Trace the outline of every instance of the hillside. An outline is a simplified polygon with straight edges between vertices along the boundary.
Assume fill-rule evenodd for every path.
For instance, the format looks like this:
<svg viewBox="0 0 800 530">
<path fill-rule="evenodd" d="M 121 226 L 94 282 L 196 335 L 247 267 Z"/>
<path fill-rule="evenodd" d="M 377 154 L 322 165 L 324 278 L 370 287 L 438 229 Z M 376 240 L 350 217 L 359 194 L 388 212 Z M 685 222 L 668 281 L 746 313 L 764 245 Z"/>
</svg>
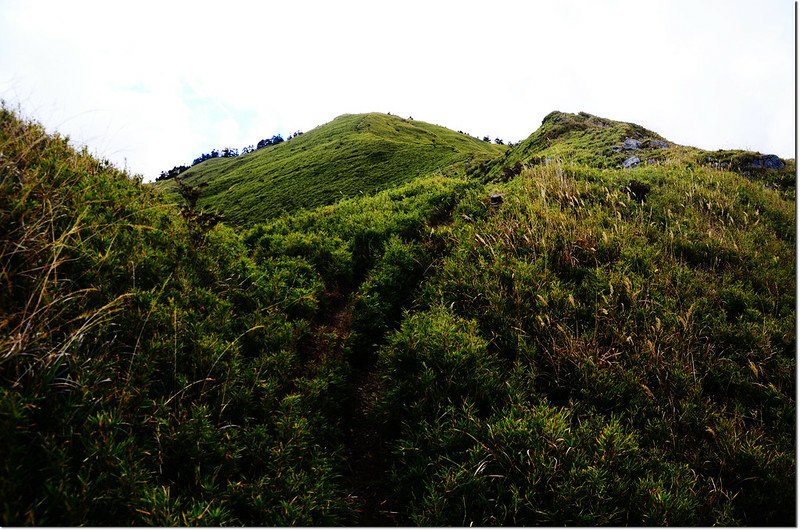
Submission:
<svg viewBox="0 0 800 530">
<path fill-rule="evenodd" d="M 471 164 L 469 171 L 404 173 L 398 184 L 352 198 L 319 197 L 328 204 L 232 226 L 189 204 L 176 208 L 162 193 L 3 108 L 0 112 L 0 480 L 0 525 L 311 526 L 669 525 L 686 526 L 792 525 L 796 523 L 796 243 L 794 183 L 785 168 L 750 167 L 760 155 L 738 151 L 719 161 L 691 147 L 640 145 L 635 154 L 661 149 L 664 159 L 624 169 L 596 154 L 603 144 L 662 138 L 632 125 L 583 115 L 550 115 L 539 131 L 489 164 Z M 383 146 L 392 131 L 347 133 Z M 361 119 L 397 119 L 371 115 L 334 120 L 347 132 Z M 404 141 L 423 124 L 398 121 Z M 366 174 L 370 153 L 355 151 Z"/>
<path fill-rule="evenodd" d="M 522 165 L 535 165 L 555 160 L 597 168 L 623 168 L 627 165 L 691 166 L 702 165 L 717 169 L 734 171 L 784 190 L 795 189 L 796 164 L 794 160 L 785 161 L 771 155 L 741 150 L 729 150 L 707 151 L 692 147 L 679 145 L 664 138 L 660 135 L 635 124 L 611 120 L 586 113 L 573 114 L 554 111 L 545 117 L 541 126 L 526 139 L 516 145 L 502 156 L 485 163 L 484 167 L 476 168 L 493 178 L 508 178 L 519 172 Z"/>
<path fill-rule="evenodd" d="M 367 195 L 436 172 L 448 174 L 463 172 L 465 167 L 495 157 L 506 149 L 436 125 L 390 115 L 373 113 L 341 116 L 302 135 L 285 142 L 234 158 L 217 158 L 200 163 L 181 175 L 183 183 L 201 190 L 198 205 L 220 212 L 232 223 L 250 225 L 289 212 L 331 203 L 337 200 L 363 194 Z M 171 181 L 158 184 L 173 198 L 177 198 L 177 185 Z"/>
</svg>

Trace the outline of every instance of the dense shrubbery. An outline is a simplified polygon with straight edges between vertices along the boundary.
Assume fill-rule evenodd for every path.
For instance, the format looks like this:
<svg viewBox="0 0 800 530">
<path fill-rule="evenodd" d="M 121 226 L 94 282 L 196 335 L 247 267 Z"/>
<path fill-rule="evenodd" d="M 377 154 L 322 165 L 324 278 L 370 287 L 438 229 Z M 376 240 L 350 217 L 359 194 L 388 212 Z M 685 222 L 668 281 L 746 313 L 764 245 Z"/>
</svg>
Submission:
<svg viewBox="0 0 800 530">
<path fill-rule="evenodd" d="M 505 204 L 483 223 L 456 222 L 451 249 L 438 272 L 424 284 L 421 304 L 435 310 L 409 318 L 380 354 L 384 389 L 380 410 L 393 425 L 403 425 L 393 438 L 396 495 L 406 498 L 407 517 L 418 524 L 776 524 L 794 520 L 794 231 L 788 232 L 793 205 L 767 189 L 729 173 L 700 170 L 687 177 L 683 171 L 637 171 L 635 176 L 652 186 L 644 202 L 634 200 L 628 186 L 628 172 L 610 171 L 583 180 L 581 169 L 552 165 L 527 171 L 508 185 Z"/>
<path fill-rule="evenodd" d="M 795 235 L 793 187 L 767 188 L 773 172 L 752 178 L 678 160 L 627 171 L 553 162 L 533 165 L 517 156 L 528 144 L 492 164 L 474 164 L 471 178 L 438 175 L 417 179 L 386 191 L 294 213 L 238 232 L 198 209 L 196 196 L 180 211 L 162 203 L 160 193 L 2 110 L 0 117 L 0 325 L 0 518 L 3 524 L 60 525 L 330 525 L 363 523 L 368 510 L 386 523 L 433 525 L 629 525 L 793 524 L 795 515 Z M 375 451 L 368 486 L 387 503 L 368 507 L 352 461 L 360 443 Z M 553 114 L 544 133 L 550 139 L 584 129 Z M 502 204 L 490 206 L 489 193 L 501 193 Z"/>
<path fill-rule="evenodd" d="M 403 308 L 408 304 L 425 271 L 431 260 L 431 256 L 420 243 L 405 243 L 395 235 L 386 242 L 382 257 L 360 287 L 353 310 L 352 330 L 353 334 L 352 347 L 355 358 L 362 363 L 366 359 L 370 359 L 389 331 L 397 327 L 401 320 Z"/>
<path fill-rule="evenodd" d="M 3 524 L 69 525 L 188 524 L 334 524 L 346 521 L 347 501 L 336 486 L 339 442 L 320 415 L 325 408 L 335 407 L 336 390 L 344 381 L 335 364 L 312 370 L 299 364 L 295 344 L 309 329 L 309 318 L 316 312 L 323 285 L 316 271 L 302 258 L 280 255 L 251 259 L 239 236 L 221 224 L 194 242 L 178 212 L 160 204 L 157 196 L 123 174 L 101 166 L 86 154 L 74 152 L 63 139 L 47 137 L 38 126 L 22 123 L 5 109 L 0 116 L 0 144 L 3 153 L 0 204 L 3 288 L 1 314 L 0 446 L 4 447 L 0 485 Z"/>
</svg>

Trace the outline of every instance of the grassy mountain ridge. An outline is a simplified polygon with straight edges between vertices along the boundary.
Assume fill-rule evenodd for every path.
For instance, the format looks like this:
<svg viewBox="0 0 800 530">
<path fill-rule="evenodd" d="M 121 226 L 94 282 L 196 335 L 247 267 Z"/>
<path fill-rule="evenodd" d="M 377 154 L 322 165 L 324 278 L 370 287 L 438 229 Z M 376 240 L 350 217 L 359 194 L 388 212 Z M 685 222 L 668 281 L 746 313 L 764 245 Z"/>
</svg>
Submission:
<svg viewBox="0 0 800 530">
<path fill-rule="evenodd" d="M 492 178 L 507 178 L 523 165 L 537 164 L 556 159 L 565 162 L 600 168 L 621 168 L 626 159 L 637 157 L 642 165 L 672 165 L 676 166 L 699 165 L 739 172 L 784 190 L 796 188 L 795 178 L 796 164 L 794 160 L 783 160 L 784 166 L 778 169 L 756 167 L 765 155 L 751 151 L 735 150 L 708 151 L 671 142 L 660 135 L 636 124 L 611 120 L 586 113 L 573 114 L 555 111 L 547 115 L 538 129 L 499 158 L 488 162 L 483 170 Z M 625 139 L 635 139 L 640 144 L 637 148 L 625 149 Z"/>
<path fill-rule="evenodd" d="M 180 176 L 187 185 L 202 188 L 198 205 L 220 211 L 232 222 L 247 225 L 277 216 L 282 212 L 317 206 L 361 194 L 370 194 L 434 172 L 453 174 L 463 171 L 465 164 L 477 164 L 502 152 L 504 148 L 435 125 L 390 115 L 372 114 L 344 115 L 288 141 L 234 158 L 208 160 L 193 167 Z M 175 197 L 176 183 L 168 181 L 159 186 Z"/>
<path fill-rule="evenodd" d="M 741 150 L 707 151 L 670 142 L 658 134 L 636 124 L 611 120 L 585 113 L 573 114 L 555 111 L 545 117 L 541 126 L 526 139 L 510 147 L 486 143 L 464 134 L 423 122 L 376 113 L 341 116 L 289 141 L 237 157 L 211 159 L 194 166 L 179 177 L 183 183 L 199 192 L 198 206 L 223 214 L 232 224 L 249 225 L 304 208 L 315 207 L 358 195 L 368 195 L 430 173 L 481 175 L 484 181 L 508 179 L 519 173 L 523 167 L 555 160 L 604 169 L 621 168 L 625 160 L 636 157 L 641 165 L 701 165 L 735 171 L 790 193 L 795 193 L 795 160 L 782 161 L 783 167 L 776 169 L 755 166 L 765 155 Z M 181 202 L 176 181 L 169 180 L 155 184 L 172 200 Z M 639 142 L 636 148 L 624 148 L 628 138 Z"/>
<path fill-rule="evenodd" d="M 566 126 L 545 145 L 548 128 L 488 164 L 471 163 L 469 171 L 424 173 L 377 192 L 283 213 L 233 228 L 189 205 L 177 208 L 154 189 L 2 110 L 0 114 L 0 390 L 0 520 L 4 525 L 603 525 L 792 525 L 796 520 L 796 369 L 795 200 L 791 188 L 770 185 L 778 170 L 699 162 L 691 148 L 669 145 L 670 160 L 624 170 L 595 158 L 598 146 L 651 133 L 580 115 L 549 124 Z M 334 121 L 361 145 L 383 145 L 399 127 L 409 160 L 443 136 L 414 122 L 361 116 Z M 369 152 L 353 152 L 366 171 Z M 304 154 L 297 143 L 281 160 Z M 246 164 L 248 155 L 234 159 L 208 162 Z M 509 159 L 522 167 L 505 175 Z"/>
<path fill-rule="evenodd" d="M 538 129 L 526 139 L 517 145 L 510 157 L 511 161 L 530 159 L 534 157 L 558 158 L 571 162 L 599 167 L 617 167 L 630 151 L 622 149 L 618 153 L 611 148 L 615 146 L 621 147 L 626 138 L 633 138 L 648 143 L 654 140 L 666 142 L 663 137 L 636 124 L 611 120 L 584 113 L 572 114 L 555 111 L 547 115 Z"/>
</svg>

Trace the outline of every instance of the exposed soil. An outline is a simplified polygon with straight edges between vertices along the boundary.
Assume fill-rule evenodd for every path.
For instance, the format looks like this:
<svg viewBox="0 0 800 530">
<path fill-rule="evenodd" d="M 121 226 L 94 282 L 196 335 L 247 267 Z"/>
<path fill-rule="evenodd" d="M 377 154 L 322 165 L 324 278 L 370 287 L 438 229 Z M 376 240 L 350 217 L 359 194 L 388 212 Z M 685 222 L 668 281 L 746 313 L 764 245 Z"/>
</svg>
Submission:
<svg viewBox="0 0 800 530">
<path fill-rule="evenodd" d="M 349 385 L 349 394 L 342 420 L 346 460 L 343 477 L 351 499 L 357 506 L 358 520 L 354 523 L 360 526 L 397 526 L 397 511 L 392 507 L 385 484 L 386 468 L 385 445 L 376 426 L 370 419 L 369 404 L 373 402 L 379 383 L 375 368 L 375 360 L 353 363 Z M 327 293 L 328 307 L 314 324 L 314 329 L 310 340 L 301 345 L 300 352 L 309 367 L 317 366 L 329 358 L 342 358 L 345 354 L 345 347 L 349 337 L 352 318 L 352 294 L 337 291 Z"/>
<path fill-rule="evenodd" d="M 386 474 L 386 463 L 385 444 L 378 430 L 371 420 L 368 409 L 368 404 L 375 401 L 373 397 L 379 384 L 373 367 L 355 367 L 352 377 L 352 401 L 351 417 L 345 418 L 346 448 L 348 470 L 345 477 L 351 489 L 352 495 L 360 506 L 357 524 L 361 526 L 397 526 L 397 512 L 388 496 L 385 482 Z"/>
<path fill-rule="evenodd" d="M 313 329 L 311 336 L 298 346 L 298 351 L 308 370 L 317 366 L 329 356 L 340 357 L 344 354 L 344 347 L 349 335 L 352 316 L 352 310 L 349 293 L 344 293 L 337 291 L 325 293 L 325 297 L 328 301 L 328 308 L 320 313 L 316 320 L 312 323 Z"/>
</svg>

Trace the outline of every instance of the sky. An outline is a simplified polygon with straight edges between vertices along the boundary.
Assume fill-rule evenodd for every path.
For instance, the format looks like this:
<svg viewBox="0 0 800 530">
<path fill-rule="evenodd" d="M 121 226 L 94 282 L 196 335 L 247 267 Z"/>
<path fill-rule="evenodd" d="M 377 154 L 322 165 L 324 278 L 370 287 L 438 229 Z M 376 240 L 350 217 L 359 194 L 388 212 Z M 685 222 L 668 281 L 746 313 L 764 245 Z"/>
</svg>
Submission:
<svg viewBox="0 0 800 530">
<path fill-rule="evenodd" d="M 0 99 L 88 150 L 148 179 L 214 148 L 243 147 L 275 135 L 309 130 L 345 113 L 390 112 L 473 134 L 517 142 L 535 131 L 549 111 L 586 112 L 612 119 L 637 123 L 675 142 L 707 149 L 740 148 L 795 157 L 795 6 L 793 0 L 617 0 L 351 1 L 217 2 L 0 0 Z"/>
</svg>

